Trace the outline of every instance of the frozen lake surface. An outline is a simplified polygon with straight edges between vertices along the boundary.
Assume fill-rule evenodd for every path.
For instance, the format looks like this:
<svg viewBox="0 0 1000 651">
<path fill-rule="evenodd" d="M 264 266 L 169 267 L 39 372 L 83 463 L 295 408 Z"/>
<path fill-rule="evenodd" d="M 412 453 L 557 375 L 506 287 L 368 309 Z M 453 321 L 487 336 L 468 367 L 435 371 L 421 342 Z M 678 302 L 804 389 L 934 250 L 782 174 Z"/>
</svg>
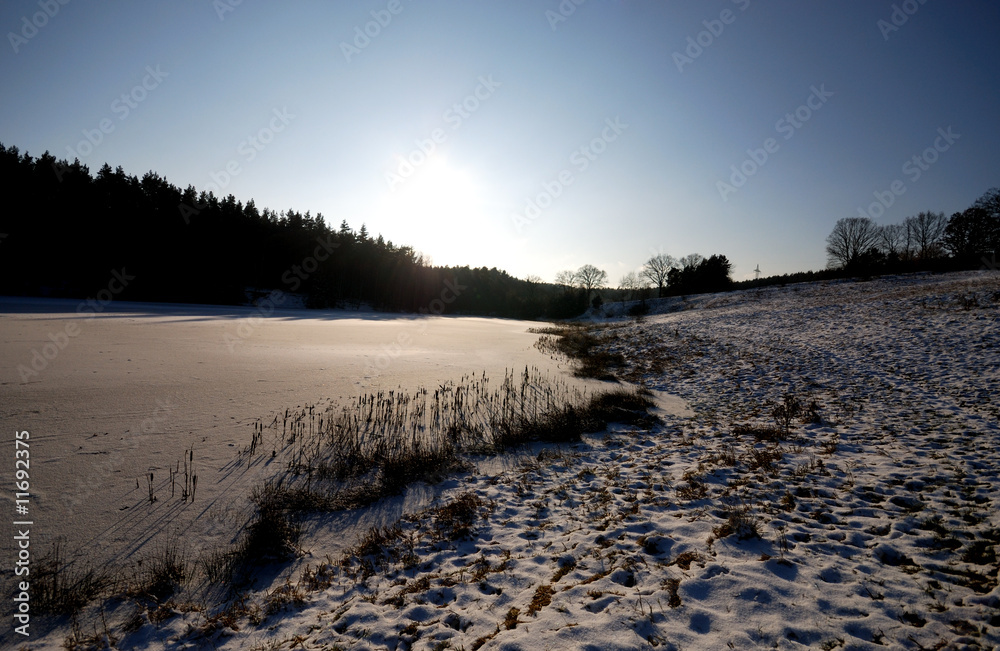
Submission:
<svg viewBox="0 0 1000 651">
<path fill-rule="evenodd" d="M 229 542 L 247 515 L 246 495 L 253 479 L 244 466 L 233 462 L 250 439 L 254 422 L 298 406 L 319 405 L 380 389 L 432 387 L 470 372 L 501 379 L 505 369 L 533 366 L 556 375 L 565 371 L 533 347 L 538 335 L 526 332 L 534 323 L 484 318 L 394 315 L 340 311 L 279 310 L 265 316 L 255 308 L 126 303 L 114 303 L 98 313 L 76 300 L 0 298 L 0 337 L 3 361 L 0 382 L 0 418 L 10 446 L 16 431 L 30 431 L 32 551 L 38 556 L 60 537 L 65 551 L 83 550 L 93 561 L 131 561 L 171 541 L 179 541 L 193 551 Z M 192 448 L 199 481 L 194 503 L 171 498 L 168 473 Z M 146 476 L 151 472 L 157 501 L 150 503 Z M 15 553 L 9 536 L 2 543 L 4 559 Z M 7 490 L 1 499 L 13 503 L 14 495 Z"/>
</svg>

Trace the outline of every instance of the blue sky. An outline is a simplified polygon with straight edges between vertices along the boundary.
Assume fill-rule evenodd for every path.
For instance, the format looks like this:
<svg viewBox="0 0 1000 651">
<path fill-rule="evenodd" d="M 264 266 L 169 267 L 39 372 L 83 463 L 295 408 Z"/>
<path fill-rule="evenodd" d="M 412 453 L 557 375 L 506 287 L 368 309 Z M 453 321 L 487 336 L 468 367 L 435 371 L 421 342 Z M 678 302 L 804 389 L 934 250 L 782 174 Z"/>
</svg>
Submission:
<svg viewBox="0 0 1000 651">
<path fill-rule="evenodd" d="M 896 223 L 924 209 L 954 213 L 1000 182 L 1000 5 L 974 1 L 684 1 L 578 0 L 291 2 L 192 0 L 184 3 L 37 1 L 2 4 L 0 141 L 38 155 L 48 150 L 61 159 L 78 157 L 95 172 L 104 161 L 139 176 L 152 169 L 180 187 L 191 185 L 278 210 L 308 210 L 414 247 L 437 264 L 488 266 L 551 280 L 557 271 L 592 263 L 608 271 L 612 283 L 656 253 L 728 255 L 740 280 L 758 264 L 766 275 L 824 267 L 824 240 L 838 218 L 869 212 L 880 223 Z"/>
</svg>

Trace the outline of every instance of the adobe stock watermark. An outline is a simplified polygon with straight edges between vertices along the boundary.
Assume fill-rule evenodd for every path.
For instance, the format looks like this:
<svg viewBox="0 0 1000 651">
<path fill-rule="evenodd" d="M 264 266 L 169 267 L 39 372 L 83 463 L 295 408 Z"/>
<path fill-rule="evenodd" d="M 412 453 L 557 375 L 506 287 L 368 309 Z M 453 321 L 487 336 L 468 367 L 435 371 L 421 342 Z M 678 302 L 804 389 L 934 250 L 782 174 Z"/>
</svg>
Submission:
<svg viewBox="0 0 1000 651">
<path fill-rule="evenodd" d="M 555 11 L 551 10 L 546 10 L 544 15 L 554 33 L 557 29 L 559 24 L 567 21 L 576 11 L 578 7 L 584 4 L 587 0 L 561 0 L 558 5 Z"/>
<path fill-rule="evenodd" d="M 387 171 L 384 176 L 390 191 L 395 192 L 401 184 L 414 175 L 419 167 L 428 161 L 433 152 L 448 139 L 448 133 L 444 128 L 438 127 L 431 131 L 428 138 L 415 140 L 415 147 L 406 156 L 398 155 L 395 169 Z M 502 84 L 494 79 L 492 75 L 478 77 L 478 84 L 473 91 L 444 111 L 441 118 L 453 133 L 481 107 L 484 102 L 492 97 L 495 92 Z"/>
<path fill-rule="evenodd" d="M 16 543 L 13 566 L 13 575 L 23 578 L 15 582 L 13 602 L 14 633 L 25 636 L 30 636 L 30 623 L 32 612 L 32 559 L 31 533 L 34 523 L 35 516 L 31 513 L 32 481 L 37 478 L 37 473 L 31 470 L 31 436 L 30 431 L 16 428 L 14 433 L 13 480 L 12 484 L 16 515 L 12 523 L 17 534 L 12 537 Z"/>
<path fill-rule="evenodd" d="M 101 489 L 100 484 L 94 481 L 94 477 L 109 478 L 120 477 L 120 481 L 128 481 L 132 474 L 141 474 L 138 467 L 132 463 L 127 464 L 126 454 L 134 454 L 156 443 L 149 440 L 150 435 L 164 433 L 176 416 L 178 405 L 173 401 L 180 398 L 179 393 L 165 398 L 159 396 L 155 400 L 156 405 L 140 423 L 137 429 L 127 427 L 119 441 L 106 448 L 106 453 L 94 456 L 93 465 L 77 478 L 77 485 L 74 489 L 62 491 L 60 496 L 67 509 L 74 510 L 81 504 L 88 503 L 94 493 Z"/>
<path fill-rule="evenodd" d="M 170 74 L 161 70 L 161 65 L 154 67 L 146 66 L 144 75 L 140 82 L 111 102 L 110 107 L 111 112 L 117 116 L 119 122 L 124 121 L 143 102 L 147 99 L 150 93 L 159 87 L 162 82 Z M 75 149 L 71 146 L 66 147 L 69 161 L 79 158 L 85 158 L 91 154 L 116 128 L 116 122 L 108 117 L 100 120 L 96 128 L 81 130 L 84 138 L 77 143 Z"/>
<path fill-rule="evenodd" d="M 15 54 L 19 53 L 20 49 L 39 33 L 59 12 L 62 6 L 69 4 L 70 0 L 39 0 L 37 5 L 41 10 L 33 14 L 30 18 L 26 15 L 22 17 L 20 29 L 17 33 L 8 31 L 8 39 Z"/>
<path fill-rule="evenodd" d="M 354 27 L 354 37 L 352 42 L 341 41 L 339 46 L 348 63 L 370 45 L 373 39 L 377 38 L 391 23 L 394 17 L 399 15 L 404 8 L 400 0 L 389 0 L 385 8 L 381 10 L 372 10 L 370 13 L 373 19 L 360 26 Z"/>
<path fill-rule="evenodd" d="M 273 314 L 275 310 L 287 300 L 287 295 L 282 290 L 274 290 L 256 302 L 254 314 L 240 319 L 235 330 L 235 336 L 227 332 L 223 336 L 223 341 L 226 345 L 230 353 L 234 353 L 237 345 L 242 344 L 244 340 L 252 336 L 255 331 Z"/>
<path fill-rule="evenodd" d="M 729 196 L 745 185 L 770 159 L 780 148 L 781 144 L 776 138 L 768 137 L 760 147 L 747 149 L 747 158 L 737 165 L 730 165 L 731 174 L 728 183 L 722 180 L 717 181 L 716 185 L 722 201 L 728 201 Z M 775 131 L 788 141 L 827 103 L 834 93 L 825 89 L 825 84 L 821 84 L 818 88 L 814 85 L 810 89 L 811 93 L 804 102 L 792 112 L 787 113 L 775 123 Z"/>
<path fill-rule="evenodd" d="M 927 0 L 905 0 L 900 4 L 893 4 L 888 19 L 879 19 L 876 24 L 886 42 L 891 34 L 896 32 L 909 21 L 910 17 L 917 13 L 921 6 L 926 4 Z"/>
<path fill-rule="evenodd" d="M 170 396 L 166 398 L 156 398 L 155 402 L 156 406 L 149 416 L 141 422 L 139 430 L 140 434 L 163 433 L 167 424 L 171 421 L 172 415 L 175 411 L 177 407 Z"/>
<path fill-rule="evenodd" d="M 686 40 L 686 46 L 683 51 L 674 51 L 672 57 L 680 73 L 684 73 L 684 67 L 692 63 L 723 34 L 727 26 L 731 25 L 736 21 L 738 14 L 728 8 L 721 11 L 718 18 L 702 20 L 702 24 L 705 28 L 693 36 L 688 36 Z M 750 5 L 752 0 L 732 0 L 742 14 Z"/>
<path fill-rule="evenodd" d="M 213 0 L 212 5 L 220 21 L 224 21 L 226 14 L 234 12 L 236 8 L 242 4 L 243 0 Z"/>
<path fill-rule="evenodd" d="M 26 364 L 18 364 L 17 371 L 23 384 L 38 377 L 61 352 L 69 345 L 71 340 L 80 335 L 82 331 L 75 321 L 69 321 L 60 332 L 48 334 L 48 341 L 39 348 L 32 349 L 30 361 Z M 128 274 L 125 268 L 111 271 L 111 278 L 106 287 L 98 291 L 94 298 L 89 298 L 79 303 L 76 308 L 76 313 L 91 318 L 104 311 L 109 303 L 128 286 L 131 281 L 135 280 L 135 276 Z"/>
<path fill-rule="evenodd" d="M 937 129 L 937 136 L 929 147 L 907 159 L 901 166 L 902 174 L 908 178 L 910 183 L 916 183 L 939 159 L 941 154 L 947 151 L 961 138 L 961 134 L 953 132 L 952 127 Z M 887 209 L 894 205 L 896 198 L 904 194 L 907 190 L 907 184 L 901 179 L 892 180 L 887 190 L 872 192 L 876 200 L 866 208 L 858 207 L 859 216 L 877 219 L 883 215 Z"/>
<path fill-rule="evenodd" d="M 512 213 L 510 217 L 518 234 L 522 233 L 524 228 L 540 217 L 543 211 L 552 205 L 555 199 L 561 196 L 567 187 L 571 186 L 577 180 L 572 168 L 568 168 L 560 171 L 553 180 L 542 182 L 542 191 L 533 197 L 525 199 L 525 208 L 520 212 Z M 618 139 L 629 126 L 621 122 L 620 115 L 613 119 L 606 118 L 604 128 L 599 136 L 594 138 L 570 154 L 569 162 L 578 174 L 585 172 L 598 157 L 607 150 L 610 144 Z"/>
<path fill-rule="evenodd" d="M 245 165 L 253 161 L 274 139 L 277 134 L 284 131 L 295 115 L 289 113 L 286 106 L 281 109 L 275 108 L 267 125 L 263 127 L 240 142 L 236 149 L 237 156 L 226 163 L 221 170 L 212 171 L 209 175 L 211 181 L 204 186 L 203 190 L 220 197 L 233 180 L 242 173 L 243 169 L 241 162 Z M 190 224 L 190 218 L 200 213 L 206 206 L 202 204 L 191 206 L 181 203 L 178 207 L 181 216 L 186 224 Z"/>
<path fill-rule="evenodd" d="M 381 347 L 381 352 L 372 360 L 365 360 L 366 375 L 375 375 L 387 369 L 397 358 L 401 356 L 406 348 L 413 344 L 415 335 L 423 335 L 427 330 L 428 325 L 426 319 L 420 319 L 418 327 L 414 328 L 412 333 L 408 330 L 399 333 L 393 341 Z M 459 283 L 457 276 L 451 279 L 443 281 L 444 287 L 437 298 L 431 300 L 427 306 L 420 308 L 419 313 L 424 316 L 443 314 L 447 306 L 454 302 L 469 287 Z"/>
<path fill-rule="evenodd" d="M 326 240 L 316 237 L 317 244 L 312 255 L 307 257 L 298 265 L 294 265 L 282 274 L 282 282 L 289 286 L 290 292 L 296 292 L 301 287 L 301 283 L 306 280 L 317 271 L 321 263 L 326 261 L 341 244 L 330 239 L 332 234 L 328 234 Z"/>
<path fill-rule="evenodd" d="M 235 352 L 235 348 L 254 333 L 277 308 L 289 298 L 284 291 L 275 289 L 257 302 L 254 314 L 239 320 L 235 336 L 224 332 L 223 340 L 231 353 Z M 312 254 L 287 270 L 281 276 L 282 282 L 286 284 L 291 292 L 297 292 L 304 281 L 317 271 L 322 263 L 328 260 L 339 246 L 339 242 L 331 241 L 332 234 L 328 234 L 326 240 L 319 237 L 315 240 L 317 244 Z"/>
</svg>

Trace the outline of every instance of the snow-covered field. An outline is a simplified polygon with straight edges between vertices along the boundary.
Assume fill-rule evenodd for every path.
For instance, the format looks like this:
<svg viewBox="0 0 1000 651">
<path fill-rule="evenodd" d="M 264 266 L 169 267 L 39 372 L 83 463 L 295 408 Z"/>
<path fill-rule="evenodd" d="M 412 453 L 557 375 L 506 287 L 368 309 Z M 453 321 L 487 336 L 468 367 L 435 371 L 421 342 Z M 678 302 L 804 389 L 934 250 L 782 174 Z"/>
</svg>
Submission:
<svg viewBox="0 0 1000 651">
<path fill-rule="evenodd" d="M 195 602 L 170 602 L 134 621 L 132 633 L 115 632 L 117 648 L 330 649 L 750 649 L 943 649 L 1000 649 L 1000 595 L 996 547 L 1000 540 L 1000 424 L 1000 280 L 995 273 L 968 273 L 773 288 L 664 302 L 664 314 L 609 324 L 607 347 L 626 356 L 625 378 L 686 399 L 694 413 L 663 412 L 663 424 L 641 431 L 622 427 L 563 448 L 536 448 L 493 470 L 464 474 L 445 483 L 431 508 L 373 533 L 346 555 L 336 530 L 317 525 L 303 542 L 303 556 L 268 588 L 252 591 L 225 613 Z M 31 648 L 55 648 L 63 639 L 55 633 Z"/>
<path fill-rule="evenodd" d="M 230 543 L 249 514 L 248 492 L 258 477 L 233 461 L 252 435 L 253 424 L 288 409 L 356 397 L 359 393 L 401 387 L 407 390 L 452 380 L 472 369 L 502 377 L 504 369 L 529 364 L 557 374 L 559 367 L 532 348 L 538 336 L 527 333 L 531 323 L 497 319 L 403 316 L 394 314 L 127 303 L 99 304 L 57 299 L 0 298 L 0 421 L 9 455 L 0 472 L 4 485 L 0 500 L 4 513 L 14 516 L 14 431 L 30 432 L 30 490 L 27 517 L 9 517 L 0 548 L 0 583 L 4 594 L 13 594 L 16 547 L 11 522 L 29 520 L 31 548 L 35 562 L 58 541 L 64 558 L 127 569 L 167 545 L 177 545 L 192 555 Z M 181 501 L 181 487 L 171 484 L 169 471 L 187 458 L 191 449 L 199 481 L 193 500 Z M 0 648 L 15 639 L 6 625 L 0 633 Z M 155 502 L 150 502 L 147 474 L 152 473 Z M 9 613 L 11 602 L 5 598 L 0 613 Z M 31 630 L 39 633 L 44 621 L 39 617 Z M 382 516 L 399 517 L 401 507 Z"/>
</svg>

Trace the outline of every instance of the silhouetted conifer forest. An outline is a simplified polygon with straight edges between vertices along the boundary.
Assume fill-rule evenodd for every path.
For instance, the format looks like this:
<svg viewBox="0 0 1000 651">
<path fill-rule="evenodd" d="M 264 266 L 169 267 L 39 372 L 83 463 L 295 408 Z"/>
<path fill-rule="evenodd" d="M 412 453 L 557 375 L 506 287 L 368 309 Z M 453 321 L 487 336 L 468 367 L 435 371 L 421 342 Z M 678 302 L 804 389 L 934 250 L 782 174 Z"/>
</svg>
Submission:
<svg viewBox="0 0 1000 651">
<path fill-rule="evenodd" d="M 131 279 L 114 300 L 202 303 L 242 305 L 256 295 L 270 295 L 273 291 L 304 296 L 308 307 L 370 308 L 387 311 L 488 315 L 519 318 L 564 318 L 579 315 L 588 307 L 585 291 L 518 279 L 497 268 L 443 267 L 427 265 L 413 249 L 350 228 L 345 221 L 333 229 L 322 216 L 290 209 L 279 212 L 236 200 L 232 195 L 221 199 L 190 186 L 182 190 L 152 171 L 139 178 L 105 164 L 94 176 L 86 165 L 57 160 L 48 152 L 37 158 L 0 144 L 0 172 L 8 199 L 0 225 L 0 294 L 86 298 L 107 287 L 117 271 Z"/>
</svg>

